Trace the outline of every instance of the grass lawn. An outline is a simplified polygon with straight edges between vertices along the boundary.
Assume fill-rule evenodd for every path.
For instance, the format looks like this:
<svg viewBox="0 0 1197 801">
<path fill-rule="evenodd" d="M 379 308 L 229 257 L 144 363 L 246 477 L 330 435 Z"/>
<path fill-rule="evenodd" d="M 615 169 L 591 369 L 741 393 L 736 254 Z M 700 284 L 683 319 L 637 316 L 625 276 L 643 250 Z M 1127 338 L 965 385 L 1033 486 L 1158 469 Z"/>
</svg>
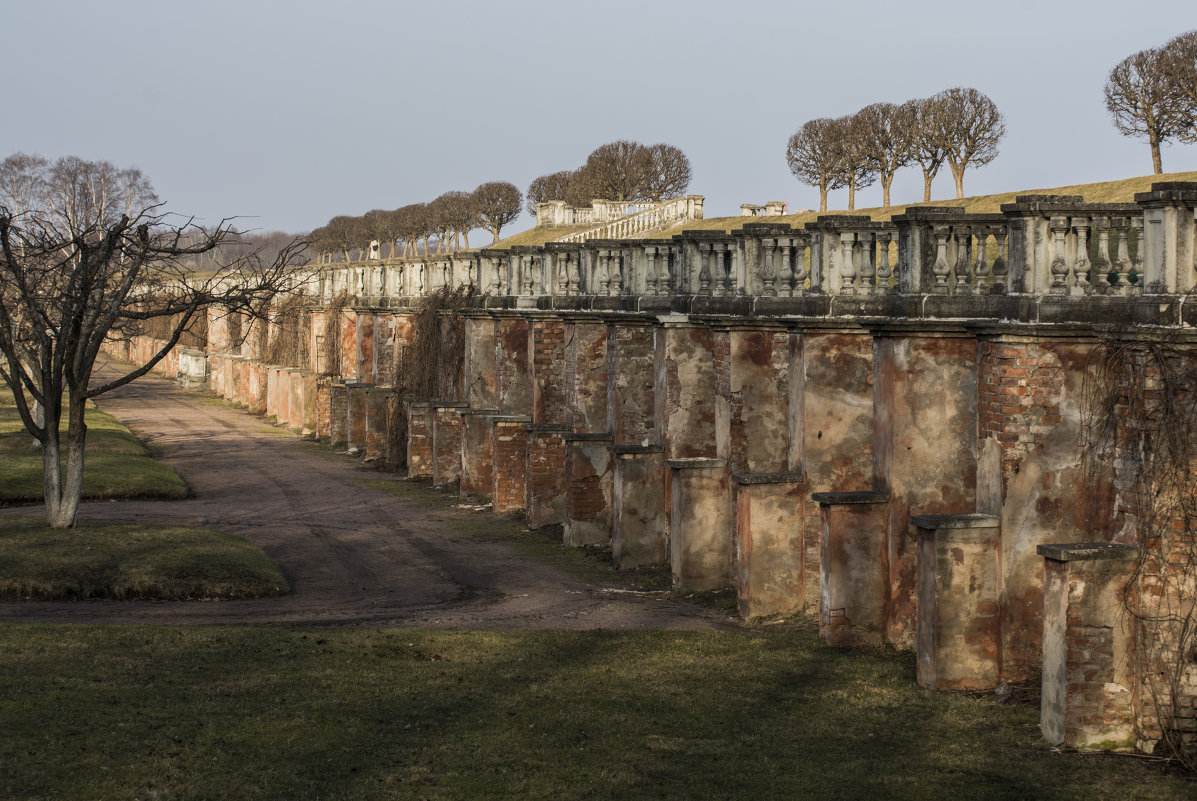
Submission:
<svg viewBox="0 0 1197 801">
<path fill-rule="evenodd" d="M 341 629 L 101 627 L 8 624 L 0 627 L 0 797 L 8 799 L 516 799 L 986 799 L 1192 799 L 1197 784 L 1161 774 L 1156 766 L 1131 758 L 1057 753 L 1039 741 L 1037 708 L 919 690 L 913 656 L 880 650 L 829 649 L 806 624 L 784 624 L 737 632 L 493 632 Z"/>
<path fill-rule="evenodd" d="M 150 458 L 144 446 L 132 433 L 114 418 L 90 407 L 86 412 L 87 431 L 83 495 L 84 500 L 143 498 L 179 499 L 187 496 L 187 487 L 173 469 Z M 32 437 L 25 432 L 6 386 L 0 392 L 0 503 L 34 503 L 42 500 L 42 454 L 32 444 Z"/>
<path fill-rule="evenodd" d="M 222 599 L 284 595 L 290 588 L 276 565 L 259 550 L 243 539 L 208 529 L 180 527 L 83 522 L 71 530 L 51 530 L 39 519 L 0 517 L 0 598 L 7 599 Z"/>
</svg>

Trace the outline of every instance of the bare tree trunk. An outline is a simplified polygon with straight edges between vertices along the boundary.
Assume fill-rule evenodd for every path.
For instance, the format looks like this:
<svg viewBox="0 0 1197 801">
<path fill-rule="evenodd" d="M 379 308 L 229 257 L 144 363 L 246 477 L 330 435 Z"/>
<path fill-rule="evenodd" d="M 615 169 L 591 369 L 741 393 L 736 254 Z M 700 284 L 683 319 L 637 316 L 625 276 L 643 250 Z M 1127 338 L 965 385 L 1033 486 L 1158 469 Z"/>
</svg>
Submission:
<svg viewBox="0 0 1197 801">
<path fill-rule="evenodd" d="M 820 212 L 827 212 L 827 199 L 828 191 L 825 185 L 820 185 L 819 189 L 820 197 Z"/>
<path fill-rule="evenodd" d="M 1152 158 L 1154 174 L 1159 175 L 1163 173 L 1159 138 L 1153 135 L 1150 140 Z"/>
<path fill-rule="evenodd" d="M 956 199 L 963 199 L 964 195 L 963 188 L 963 184 L 964 164 L 958 165 L 951 162 L 950 167 L 955 182 L 956 192 Z"/>
<path fill-rule="evenodd" d="M 882 179 L 883 199 L 883 207 L 886 208 L 890 207 L 890 191 L 893 179 L 893 175 L 891 174 L 888 179 Z"/>
<path fill-rule="evenodd" d="M 930 173 L 925 169 L 923 170 L 924 180 L 924 195 L 923 202 L 931 202 L 931 189 L 934 173 Z"/>
<path fill-rule="evenodd" d="M 464 239 L 465 249 L 468 250 L 470 249 L 468 238 L 468 231 L 461 232 Z"/>
<path fill-rule="evenodd" d="M 848 189 L 849 193 L 848 198 L 848 211 L 854 211 L 856 185 L 854 181 L 850 181 L 848 184 Z"/>
</svg>

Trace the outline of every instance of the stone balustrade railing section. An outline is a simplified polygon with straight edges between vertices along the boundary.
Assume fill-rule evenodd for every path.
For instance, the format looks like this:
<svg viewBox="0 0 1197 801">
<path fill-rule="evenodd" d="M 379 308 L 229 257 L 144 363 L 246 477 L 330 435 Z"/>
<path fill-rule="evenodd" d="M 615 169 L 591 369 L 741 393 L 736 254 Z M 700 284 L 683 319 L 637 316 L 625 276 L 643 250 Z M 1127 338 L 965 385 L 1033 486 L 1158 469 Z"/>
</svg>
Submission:
<svg viewBox="0 0 1197 801">
<path fill-rule="evenodd" d="M 1197 286 L 1197 183 L 1162 183 L 1125 204 L 1087 204 L 1078 196 L 1021 196 L 994 214 L 968 214 L 958 207 L 918 207 L 882 223 L 862 216 L 826 215 L 799 228 L 783 223 L 748 223 L 735 232 L 694 230 L 665 239 L 598 238 L 500 250 L 487 249 L 422 259 L 376 261 L 327 267 L 309 292 L 326 300 L 343 293 L 355 304 L 370 306 L 401 304 L 444 287 L 473 286 L 495 305 L 585 307 L 588 298 L 663 299 L 672 304 L 690 299 L 703 303 L 737 300 L 842 298 L 853 303 L 882 303 L 882 298 L 998 296 L 1051 299 L 1182 295 Z"/>
</svg>

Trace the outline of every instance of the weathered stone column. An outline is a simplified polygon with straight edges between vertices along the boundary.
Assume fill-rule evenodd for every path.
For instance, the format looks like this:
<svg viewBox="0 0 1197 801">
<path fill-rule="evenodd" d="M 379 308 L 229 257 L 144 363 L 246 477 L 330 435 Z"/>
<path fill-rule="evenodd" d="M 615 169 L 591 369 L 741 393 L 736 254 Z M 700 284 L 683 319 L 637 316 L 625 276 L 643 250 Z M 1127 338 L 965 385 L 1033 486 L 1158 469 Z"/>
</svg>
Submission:
<svg viewBox="0 0 1197 801">
<path fill-rule="evenodd" d="M 566 509 L 562 543 L 568 546 L 605 545 L 611 543 L 612 529 L 611 519 L 613 474 L 611 455 L 609 449 L 613 437 L 604 433 L 573 433 L 565 436 L 567 458 L 565 475 Z"/>
<path fill-rule="evenodd" d="M 531 529 L 564 522 L 566 502 L 565 473 L 566 451 L 564 436 L 572 430 L 570 426 L 558 423 L 524 424 L 527 440 L 527 522 Z"/>
<path fill-rule="evenodd" d="M 732 476 L 735 510 L 735 560 L 739 612 L 747 618 L 799 612 L 804 607 L 803 588 L 804 570 L 802 541 L 804 524 L 803 505 L 809 490 L 800 471 L 767 473 L 737 474 Z"/>
<path fill-rule="evenodd" d="M 331 404 L 332 382 L 331 377 L 323 375 L 316 375 L 315 380 L 314 409 L 314 429 L 316 438 L 321 441 L 328 441 L 331 436 Z"/>
<path fill-rule="evenodd" d="M 1132 748 L 1135 744 L 1132 693 L 1132 667 L 1133 635 L 1131 618 L 1123 608 L 1123 592 L 1133 572 L 1137 551 L 1134 546 L 1105 543 L 1081 543 L 1039 546 L 1039 552 L 1044 558 L 1044 625 L 1041 712 L 1041 730 L 1047 742 L 1072 748 L 1102 750 Z"/>
<path fill-rule="evenodd" d="M 632 569 L 649 565 L 663 564 L 669 560 L 669 540 L 666 517 L 663 513 L 662 502 L 665 470 L 662 445 L 622 445 L 609 448 L 614 464 L 612 554 L 616 566 L 621 569 Z"/>
<path fill-rule="evenodd" d="M 495 513 L 500 514 L 527 509 L 527 457 L 528 437 L 523 425 L 530 422 L 530 416 L 504 415 L 489 418 L 494 428 L 492 436 L 493 448 L 492 464 L 493 472 L 492 508 Z"/>
<path fill-rule="evenodd" d="M 887 494 L 876 492 L 829 492 L 812 494 L 820 506 L 822 520 L 820 634 L 829 645 L 879 644 L 885 641 L 889 594 L 885 524 L 889 514 L 890 501 Z"/>
<path fill-rule="evenodd" d="M 350 451 L 356 453 L 366 449 L 368 426 L 368 393 L 371 388 L 368 384 L 354 383 L 347 385 L 349 394 L 347 431 L 348 437 L 348 447 Z"/>
<path fill-rule="evenodd" d="M 706 591 L 733 587 L 735 579 L 732 564 L 732 517 L 729 468 L 724 458 L 689 458 L 665 459 L 665 465 L 670 471 L 671 502 L 670 507 L 670 540 L 673 583 L 678 590 Z"/>
<path fill-rule="evenodd" d="M 917 681 L 928 689 L 979 689 L 995 687 L 1002 679 L 1000 617 L 999 518 L 993 515 L 971 514 L 967 515 L 922 515 L 909 518 L 919 537 L 919 564 L 917 654 Z"/>
<path fill-rule="evenodd" d="M 493 433 L 493 425 L 490 418 L 498 414 L 498 410 L 494 408 L 462 408 L 458 413 L 462 423 L 460 459 L 461 463 L 460 492 L 462 497 L 482 495 L 489 495 L 493 490 L 493 448 L 491 440 Z"/>
<path fill-rule="evenodd" d="M 393 388 L 370 386 L 366 389 L 364 457 L 367 461 L 385 458 L 389 436 L 388 406 L 390 397 L 394 392 Z"/>
<path fill-rule="evenodd" d="M 430 477 L 432 473 L 432 426 L 430 401 L 405 397 L 402 402 L 406 410 L 407 420 L 407 465 L 409 477 Z"/>
<path fill-rule="evenodd" d="M 430 414 L 432 426 L 432 482 L 434 486 L 444 486 L 460 479 L 462 462 L 462 418 L 460 412 L 466 406 L 465 402 L 435 401 L 430 406 Z"/>
<path fill-rule="evenodd" d="M 330 444 L 334 450 L 345 447 L 348 440 L 348 386 L 344 383 L 333 378 L 330 384 L 329 417 L 329 432 Z"/>
</svg>

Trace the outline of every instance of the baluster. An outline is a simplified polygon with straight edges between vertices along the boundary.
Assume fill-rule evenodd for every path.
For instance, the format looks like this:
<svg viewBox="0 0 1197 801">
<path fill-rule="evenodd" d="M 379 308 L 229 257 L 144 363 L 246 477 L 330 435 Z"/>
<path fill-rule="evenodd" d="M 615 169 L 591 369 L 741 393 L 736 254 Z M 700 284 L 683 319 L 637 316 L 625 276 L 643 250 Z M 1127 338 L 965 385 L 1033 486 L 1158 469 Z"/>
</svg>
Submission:
<svg viewBox="0 0 1197 801">
<path fill-rule="evenodd" d="M 976 259 L 974 263 L 974 281 L 973 292 L 978 295 L 987 294 L 989 290 L 988 277 L 989 272 L 988 253 L 988 245 L 987 241 L 989 232 L 987 227 L 976 227 L 972 229 L 972 234 L 976 241 Z"/>
<path fill-rule="evenodd" d="M 1092 290 L 1089 273 L 1091 266 L 1088 250 L 1088 237 L 1090 222 L 1089 217 L 1078 217 L 1071 220 L 1077 235 L 1077 252 L 1073 267 L 1077 287 L 1085 294 L 1091 294 Z"/>
<path fill-rule="evenodd" d="M 777 295 L 775 286 L 777 278 L 777 273 L 774 263 L 774 256 L 777 245 L 777 239 L 762 239 L 761 244 L 763 251 L 763 264 L 761 272 L 762 286 L 762 296 L 773 297 Z"/>
<path fill-rule="evenodd" d="M 992 228 L 998 251 L 992 269 L 994 282 L 993 291 L 997 294 L 1003 294 L 1007 291 L 1008 279 L 1008 264 L 1007 255 L 1008 229 L 1003 225 Z"/>
<path fill-rule="evenodd" d="M 1141 295 L 1144 287 L 1144 260 L 1145 256 L 1144 237 L 1144 218 L 1140 215 L 1129 218 L 1131 227 L 1135 231 L 1137 244 L 1136 253 L 1132 266 L 1136 276 L 1134 284 L 1129 287 L 1130 294 Z"/>
<path fill-rule="evenodd" d="M 780 246 L 780 268 L 778 272 L 778 279 L 780 283 L 780 294 L 784 297 L 794 297 L 793 281 L 794 277 L 793 262 L 793 239 L 784 238 L 777 241 Z"/>
<path fill-rule="evenodd" d="M 867 295 L 875 294 L 877 290 L 876 267 L 876 259 L 875 255 L 877 238 L 875 232 L 867 232 L 859 236 L 861 244 L 861 272 L 860 281 L 862 294 Z"/>
<path fill-rule="evenodd" d="M 946 254 L 947 241 L 951 231 L 945 226 L 935 226 L 932 231 L 936 239 L 936 246 L 937 252 L 936 261 L 933 267 L 936 283 L 932 290 L 932 294 L 949 294 L 947 279 L 950 269 L 947 263 Z"/>
<path fill-rule="evenodd" d="M 658 289 L 656 266 L 656 255 L 657 251 L 656 247 L 650 246 L 644 246 L 645 268 L 645 293 L 650 296 L 655 296 L 659 294 Z"/>
<path fill-rule="evenodd" d="M 1116 267 L 1118 284 L 1114 291 L 1122 295 L 1129 295 L 1129 273 L 1132 265 L 1128 253 L 1128 242 L 1129 222 L 1127 218 L 1119 218 L 1117 233 L 1117 256 Z"/>
<path fill-rule="evenodd" d="M 610 294 L 616 296 L 623 294 L 623 250 L 611 251 L 610 262 Z"/>
<path fill-rule="evenodd" d="M 733 295 L 733 278 L 730 260 L 728 258 L 730 254 L 726 243 L 715 243 L 713 249 L 716 255 L 718 272 L 722 285 L 721 297 L 729 297 Z"/>
<path fill-rule="evenodd" d="M 969 249 L 971 242 L 971 234 L 969 228 L 962 226 L 953 230 L 956 243 L 956 257 L 953 269 L 954 282 L 951 290 L 954 295 L 967 292 L 969 287 L 965 284 L 969 283 L 970 271 Z"/>
<path fill-rule="evenodd" d="M 856 294 L 855 283 L 856 271 L 853 254 L 856 236 L 852 233 L 840 233 L 840 258 L 841 294 L 852 295 Z"/>
<path fill-rule="evenodd" d="M 565 266 L 567 278 L 567 295 L 571 296 L 575 296 L 579 293 L 580 285 L 581 252 L 577 253 L 577 259 L 572 251 L 565 254 Z"/>
<path fill-rule="evenodd" d="M 421 262 L 418 266 L 416 277 L 416 290 L 415 295 L 418 297 L 422 297 L 425 293 L 425 277 L 426 266 L 424 262 Z"/>
<path fill-rule="evenodd" d="M 536 269 L 534 256 L 523 256 L 524 276 L 524 283 L 523 292 L 524 296 L 532 296 L 542 294 L 543 270 Z"/>
<path fill-rule="evenodd" d="M 669 295 L 673 294 L 673 278 L 671 272 L 671 264 L 673 249 L 667 246 L 661 254 L 661 260 L 659 270 L 658 279 L 661 295 Z"/>
<path fill-rule="evenodd" d="M 610 269 L 609 262 L 610 258 L 609 251 L 605 250 L 598 250 L 598 266 L 599 270 L 598 279 L 598 283 L 601 290 L 600 294 L 606 296 L 610 296 Z"/>
<path fill-rule="evenodd" d="M 892 232 L 886 231 L 877 234 L 878 244 L 877 286 L 875 291 L 879 294 L 887 294 L 892 292 L 891 281 L 893 271 L 890 262 L 890 247 L 893 237 Z"/>
<path fill-rule="evenodd" d="M 1069 228 L 1067 217 L 1051 217 L 1050 228 L 1054 238 L 1054 255 L 1050 268 L 1052 275 L 1052 283 L 1049 289 L 1049 294 L 1056 295 L 1062 295 L 1067 293 L 1067 286 L 1066 282 L 1068 267 L 1064 254 L 1065 248 L 1065 238 Z"/>
<path fill-rule="evenodd" d="M 1094 290 L 1100 294 L 1110 294 L 1113 290 L 1110 279 L 1111 264 L 1109 254 L 1109 240 L 1110 218 L 1105 216 L 1094 217 L 1093 223 L 1097 233 L 1097 249 L 1096 258 L 1093 265 L 1096 279 Z"/>
<path fill-rule="evenodd" d="M 703 243 L 699 244 L 700 260 L 699 285 L 698 295 L 706 296 L 711 294 L 711 270 L 710 265 L 712 246 L 708 243 Z"/>
</svg>

